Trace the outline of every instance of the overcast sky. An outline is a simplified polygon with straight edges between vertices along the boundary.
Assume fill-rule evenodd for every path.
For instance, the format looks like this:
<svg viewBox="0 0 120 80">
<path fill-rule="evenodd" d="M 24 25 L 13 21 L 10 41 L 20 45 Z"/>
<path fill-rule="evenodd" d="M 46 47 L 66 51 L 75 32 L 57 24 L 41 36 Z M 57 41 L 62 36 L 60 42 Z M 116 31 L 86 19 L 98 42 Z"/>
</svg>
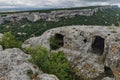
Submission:
<svg viewBox="0 0 120 80">
<path fill-rule="evenodd" d="M 102 5 L 119 5 L 120 7 L 120 0 L 0 0 L 0 8 L 29 8 L 27 7 L 32 8 L 56 8 L 71 7 L 76 7 L 87 6 Z"/>
</svg>

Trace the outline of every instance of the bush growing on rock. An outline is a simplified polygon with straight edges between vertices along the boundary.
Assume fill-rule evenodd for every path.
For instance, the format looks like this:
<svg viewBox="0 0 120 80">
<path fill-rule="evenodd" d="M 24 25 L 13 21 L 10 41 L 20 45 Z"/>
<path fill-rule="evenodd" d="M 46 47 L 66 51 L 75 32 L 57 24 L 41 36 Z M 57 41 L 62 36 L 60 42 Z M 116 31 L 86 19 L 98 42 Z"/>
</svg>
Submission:
<svg viewBox="0 0 120 80">
<path fill-rule="evenodd" d="M 71 70 L 69 64 L 69 63 L 65 56 L 63 52 L 51 53 L 47 50 L 44 48 L 40 47 L 36 49 L 32 48 L 27 48 L 26 51 L 27 53 L 32 55 L 32 59 L 30 61 L 40 67 L 45 73 L 54 74 L 61 80 L 72 80 Z"/>
<path fill-rule="evenodd" d="M 0 41 L 0 45 L 2 45 L 4 49 L 7 48 L 21 48 L 21 44 L 23 44 L 21 42 L 16 40 L 15 37 L 10 33 L 12 32 L 8 32 L 4 33 L 4 35 L 2 36 L 2 40 Z"/>
</svg>

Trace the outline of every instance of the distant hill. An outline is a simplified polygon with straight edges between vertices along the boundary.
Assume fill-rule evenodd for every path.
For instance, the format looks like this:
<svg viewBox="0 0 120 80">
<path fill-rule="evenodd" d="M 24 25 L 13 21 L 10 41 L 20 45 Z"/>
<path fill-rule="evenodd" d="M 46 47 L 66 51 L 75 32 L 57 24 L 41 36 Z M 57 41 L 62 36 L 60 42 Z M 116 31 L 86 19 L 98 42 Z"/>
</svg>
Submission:
<svg viewBox="0 0 120 80">
<path fill-rule="evenodd" d="M 36 10 L 34 11 L 43 10 L 49 10 L 45 8 L 0 8 L 0 13 L 7 13 L 12 12 L 10 13 L 22 12 L 26 12 L 33 11 Z"/>
<path fill-rule="evenodd" d="M 0 8 L 0 13 L 13 13 L 26 12 L 43 12 L 57 10 L 70 10 L 83 9 L 92 9 L 98 7 L 104 7 L 102 6 L 89 6 L 87 7 L 79 7 L 65 8 Z"/>
<path fill-rule="evenodd" d="M 111 9 L 103 10 L 104 11 L 99 11 L 91 16 L 85 16 L 79 15 L 72 18 L 66 18 L 64 17 L 60 18 L 60 20 L 56 22 L 51 21 L 39 20 L 35 22 L 32 22 L 25 19 L 19 20 L 21 21 L 9 22 L 4 23 L 6 24 L 1 24 L 0 27 L 0 33 L 2 33 L 10 31 L 18 38 L 16 39 L 23 41 L 33 36 L 38 36 L 42 34 L 44 32 L 49 29 L 63 26 L 76 25 L 95 25 L 110 26 L 120 26 L 120 9 L 116 9 L 112 8 Z M 85 8 L 86 7 L 80 9 L 85 9 L 92 8 L 94 7 L 87 7 Z M 79 9 L 77 8 L 71 8 L 71 10 L 75 9 Z M 98 6 L 93 6 L 96 7 L 100 7 Z M 43 11 L 41 10 L 40 10 L 41 12 Z M 50 10 L 45 10 L 48 11 Z"/>
</svg>

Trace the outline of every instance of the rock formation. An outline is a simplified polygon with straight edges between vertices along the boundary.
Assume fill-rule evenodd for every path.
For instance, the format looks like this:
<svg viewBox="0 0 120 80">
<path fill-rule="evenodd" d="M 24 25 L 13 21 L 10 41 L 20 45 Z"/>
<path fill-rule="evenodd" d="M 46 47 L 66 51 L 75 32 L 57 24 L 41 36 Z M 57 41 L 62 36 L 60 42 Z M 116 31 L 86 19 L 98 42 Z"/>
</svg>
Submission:
<svg viewBox="0 0 120 80">
<path fill-rule="evenodd" d="M 45 47 L 50 50 L 53 51 L 51 48 L 50 42 L 50 38 L 52 37 L 57 38 L 63 43 L 57 44 L 61 46 L 56 50 L 54 51 L 63 51 L 66 55 L 67 59 L 69 60 L 71 64 L 71 68 L 72 68 L 74 73 L 78 76 L 80 76 L 81 80 L 119 80 L 120 78 L 120 27 L 114 27 L 108 26 L 110 27 L 102 26 L 66 26 L 68 27 L 55 28 L 47 31 L 43 33 L 44 34 L 38 37 L 34 37 L 27 40 L 26 40 L 22 46 L 23 48 L 31 46 L 34 47 L 41 46 Z"/>
<path fill-rule="evenodd" d="M 59 21 L 60 18 L 62 17 L 67 18 L 71 18 L 76 16 L 77 15 L 87 16 L 91 16 L 95 13 L 99 11 L 103 11 L 107 9 L 112 9 L 112 6 L 101 6 L 103 7 L 98 7 L 91 9 L 83 9 L 69 10 L 54 10 L 48 13 L 33 12 L 23 12 L 17 13 L 5 14 L 1 14 L 0 17 L 0 24 L 2 24 L 6 22 L 7 21 L 12 21 L 13 22 L 18 21 L 23 19 L 27 19 L 28 21 L 35 22 L 39 20 L 52 21 L 56 21 L 54 22 Z"/>
<path fill-rule="evenodd" d="M 29 62 L 28 63 L 28 59 L 32 58 L 31 57 L 30 55 L 26 54 L 22 51 L 20 49 L 14 48 L 12 49 L 1 50 L 3 51 L 0 50 L 0 80 L 58 80 L 58 78 L 56 76 L 52 75 L 46 74 L 39 70 L 39 68 L 35 65 Z"/>
<path fill-rule="evenodd" d="M 0 41 L 2 38 L 3 34 L 0 33 Z"/>
<path fill-rule="evenodd" d="M 3 33 L 2 35 L 0 32 L 0 42 L 2 39 Z M 3 50 L 2 46 L 0 44 L 0 51 Z"/>
</svg>

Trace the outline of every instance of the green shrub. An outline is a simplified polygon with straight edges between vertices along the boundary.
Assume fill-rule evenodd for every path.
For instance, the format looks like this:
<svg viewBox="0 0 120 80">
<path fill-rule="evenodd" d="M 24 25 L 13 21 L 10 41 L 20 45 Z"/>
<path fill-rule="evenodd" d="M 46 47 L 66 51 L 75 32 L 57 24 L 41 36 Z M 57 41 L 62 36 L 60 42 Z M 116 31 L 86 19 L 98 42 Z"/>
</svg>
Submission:
<svg viewBox="0 0 120 80">
<path fill-rule="evenodd" d="M 15 37 L 10 33 L 12 32 L 8 32 L 4 33 L 4 35 L 2 37 L 2 41 L 1 39 L 0 43 L 3 47 L 4 49 L 7 48 L 21 48 L 21 44 L 23 44 L 21 42 L 16 40 Z"/>
<path fill-rule="evenodd" d="M 61 80 L 72 80 L 71 70 L 69 64 L 69 63 L 65 56 L 63 52 L 51 53 L 47 50 L 44 48 L 40 47 L 35 49 L 33 48 L 28 48 L 27 47 L 26 52 L 32 55 L 32 59 L 30 61 L 35 64 L 42 69 L 45 73 L 54 74 Z"/>
</svg>

